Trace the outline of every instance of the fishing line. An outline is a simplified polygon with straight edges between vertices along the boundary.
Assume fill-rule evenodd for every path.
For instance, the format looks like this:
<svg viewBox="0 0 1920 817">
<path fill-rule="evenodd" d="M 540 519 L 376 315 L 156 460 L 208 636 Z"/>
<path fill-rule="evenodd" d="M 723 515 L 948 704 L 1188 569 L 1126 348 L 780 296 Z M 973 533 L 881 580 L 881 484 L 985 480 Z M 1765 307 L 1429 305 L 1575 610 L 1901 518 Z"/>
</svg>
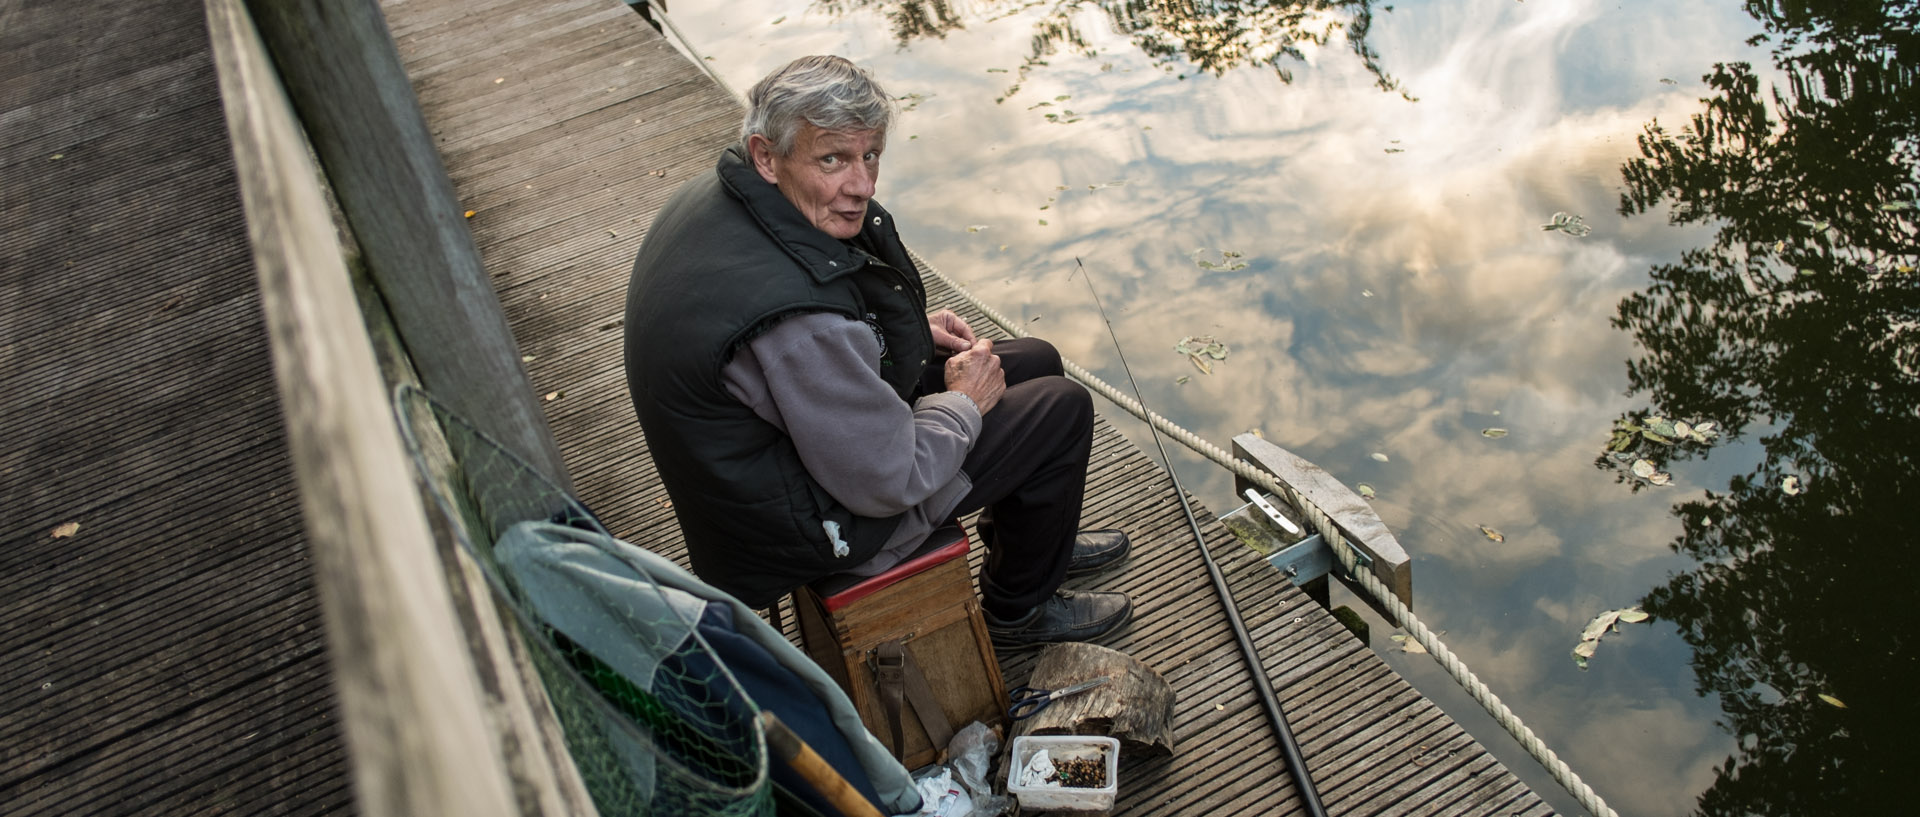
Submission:
<svg viewBox="0 0 1920 817">
<path fill-rule="evenodd" d="M 1280 741 L 1288 771 L 1301 794 L 1311 817 L 1328 817 L 1316 788 L 1307 770 L 1298 744 L 1290 728 L 1221 571 L 1212 557 L 1173 464 L 1155 427 L 1149 422 L 1149 430 L 1167 470 L 1214 588 L 1222 603 L 1269 720 Z M 1136 399 L 1145 411 L 1145 403 L 1117 337 L 1083 262 L 1076 256 L 1076 263 L 1099 311 Z"/>
</svg>

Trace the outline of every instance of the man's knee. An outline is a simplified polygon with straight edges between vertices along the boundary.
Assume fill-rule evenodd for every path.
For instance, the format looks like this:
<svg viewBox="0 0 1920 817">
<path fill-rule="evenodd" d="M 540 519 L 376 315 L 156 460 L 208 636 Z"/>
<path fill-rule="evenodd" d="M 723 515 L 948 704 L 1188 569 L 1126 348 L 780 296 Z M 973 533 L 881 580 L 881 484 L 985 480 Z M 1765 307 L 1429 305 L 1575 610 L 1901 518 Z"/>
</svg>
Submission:
<svg viewBox="0 0 1920 817">
<path fill-rule="evenodd" d="M 995 344 L 995 353 L 1002 358 L 1002 367 L 1010 384 L 1046 377 L 1056 377 L 1065 375 L 1062 359 L 1056 348 L 1049 342 L 1039 338 L 1029 337 L 1003 341 Z"/>
</svg>

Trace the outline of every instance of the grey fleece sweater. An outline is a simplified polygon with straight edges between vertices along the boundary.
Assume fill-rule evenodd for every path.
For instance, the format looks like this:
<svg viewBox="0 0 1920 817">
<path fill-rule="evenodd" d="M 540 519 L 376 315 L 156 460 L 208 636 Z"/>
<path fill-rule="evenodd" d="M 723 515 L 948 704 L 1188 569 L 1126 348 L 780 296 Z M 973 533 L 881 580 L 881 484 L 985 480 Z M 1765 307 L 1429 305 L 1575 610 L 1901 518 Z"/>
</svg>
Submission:
<svg viewBox="0 0 1920 817">
<path fill-rule="evenodd" d="M 923 395 L 912 407 L 903 402 L 879 375 L 880 345 L 869 325 L 830 313 L 808 313 L 785 319 L 744 346 L 721 372 L 724 385 L 734 397 L 791 438 L 808 473 L 835 499 L 856 515 L 879 518 L 905 514 L 889 540 L 872 559 L 847 571 L 862 576 L 878 575 L 898 563 L 953 511 L 972 485 L 961 467 L 980 431 L 982 418 L 970 399 L 954 391 Z"/>
</svg>

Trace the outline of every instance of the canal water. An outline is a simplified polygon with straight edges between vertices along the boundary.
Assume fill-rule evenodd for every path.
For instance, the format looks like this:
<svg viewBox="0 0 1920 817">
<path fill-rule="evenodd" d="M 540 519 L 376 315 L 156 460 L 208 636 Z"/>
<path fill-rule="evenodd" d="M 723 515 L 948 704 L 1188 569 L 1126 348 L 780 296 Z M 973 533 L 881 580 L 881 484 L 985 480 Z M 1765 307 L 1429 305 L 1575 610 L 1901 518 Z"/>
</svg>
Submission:
<svg viewBox="0 0 1920 817">
<path fill-rule="evenodd" d="M 1897 775 L 1913 761 L 1915 641 L 1896 614 L 1912 607 L 1920 415 L 1920 279 L 1916 279 L 1916 1 L 1498 0 L 1123 2 L 1116 0 L 739 0 L 670 5 L 690 49 L 737 92 L 796 55 L 836 52 L 868 66 L 901 101 L 879 187 L 910 245 L 977 295 L 1115 384 L 1125 378 L 1075 262 L 1087 265 L 1150 407 L 1219 444 L 1251 429 L 1374 494 L 1374 506 L 1415 558 L 1416 612 L 1621 814 L 1844 814 L 1906 811 Z M 1563 810 L 1577 810 L 1425 656 L 1406 653 L 1377 619 L 1372 644 Z M 1238 505 L 1225 473 L 1180 448 L 1173 464 L 1216 513 Z M 1117 425 L 1151 451 L 1145 427 L 1112 410 Z"/>
</svg>

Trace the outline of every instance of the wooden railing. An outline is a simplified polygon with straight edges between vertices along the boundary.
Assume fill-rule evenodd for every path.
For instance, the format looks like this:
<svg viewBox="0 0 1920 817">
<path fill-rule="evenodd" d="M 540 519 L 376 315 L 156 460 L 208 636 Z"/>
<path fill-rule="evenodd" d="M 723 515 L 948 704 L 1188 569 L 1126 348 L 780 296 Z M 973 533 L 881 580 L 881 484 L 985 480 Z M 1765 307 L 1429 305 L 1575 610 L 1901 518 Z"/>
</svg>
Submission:
<svg viewBox="0 0 1920 817">
<path fill-rule="evenodd" d="M 438 538 L 422 498 L 423 479 L 407 457 L 388 399 L 390 380 L 414 377 L 563 487 L 566 476 L 422 120 L 378 8 L 370 0 L 258 2 L 259 27 L 241 0 L 206 0 L 207 15 L 267 324 L 360 811 L 373 817 L 593 814 L 594 810 L 561 741 L 557 724 L 515 631 L 494 607 L 484 580 L 452 538 L 462 521 L 441 518 Z M 373 284 L 356 293 L 356 273 L 364 269 Z M 337 222 L 330 192 L 336 193 L 345 224 Z"/>
</svg>

